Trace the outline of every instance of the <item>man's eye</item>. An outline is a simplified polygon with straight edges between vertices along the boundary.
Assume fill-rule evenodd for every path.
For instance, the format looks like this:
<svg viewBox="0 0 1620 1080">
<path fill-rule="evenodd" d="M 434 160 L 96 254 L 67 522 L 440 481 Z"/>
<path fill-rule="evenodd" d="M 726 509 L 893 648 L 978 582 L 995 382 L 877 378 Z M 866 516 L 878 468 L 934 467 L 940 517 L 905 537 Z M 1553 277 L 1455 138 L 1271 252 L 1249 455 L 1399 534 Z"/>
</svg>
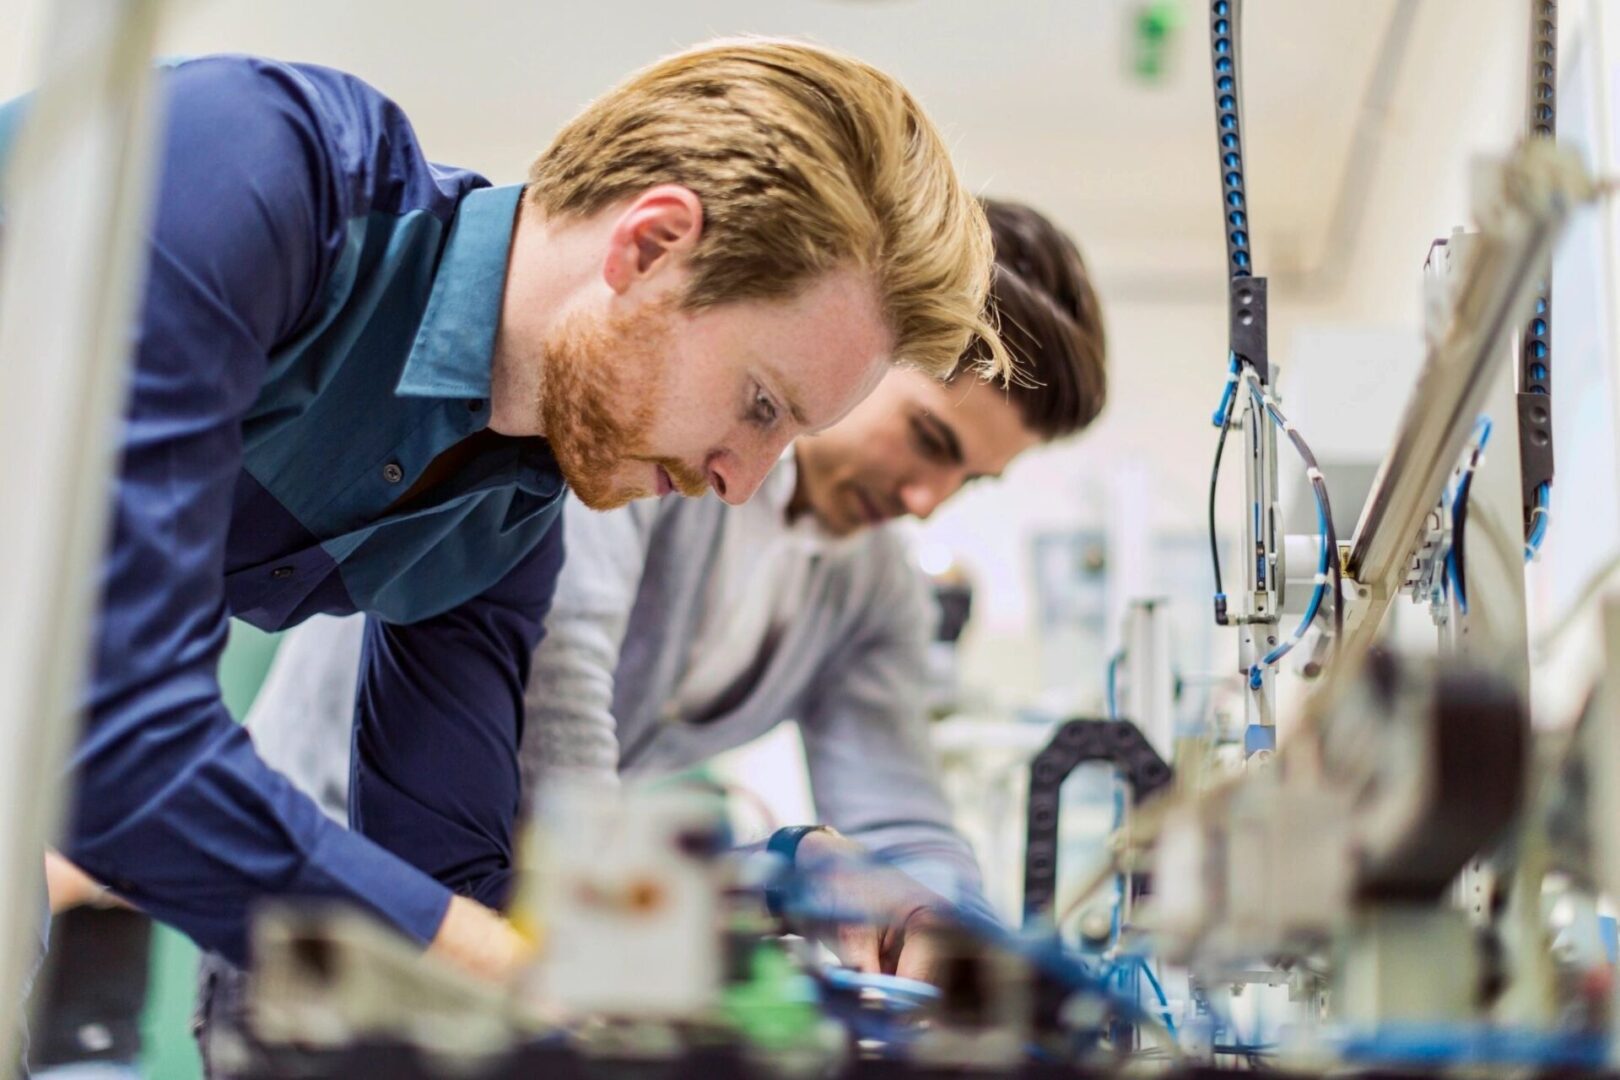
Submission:
<svg viewBox="0 0 1620 1080">
<path fill-rule="evenodd" d="M 765 427 L 773 426 L 779 415 L 778 408 L 762 388 L 756 388 L 756 392 L 752 414 L 755 421 Z"/>
<path fill-rule="evenodd" d="M 944 458 L 947 454 L 946 447 L 936 434 L 930 430 L 926 424 L 913 420 L 912 427 L 915 439 L 921 451 L 930 458 Z"/>
</svg>

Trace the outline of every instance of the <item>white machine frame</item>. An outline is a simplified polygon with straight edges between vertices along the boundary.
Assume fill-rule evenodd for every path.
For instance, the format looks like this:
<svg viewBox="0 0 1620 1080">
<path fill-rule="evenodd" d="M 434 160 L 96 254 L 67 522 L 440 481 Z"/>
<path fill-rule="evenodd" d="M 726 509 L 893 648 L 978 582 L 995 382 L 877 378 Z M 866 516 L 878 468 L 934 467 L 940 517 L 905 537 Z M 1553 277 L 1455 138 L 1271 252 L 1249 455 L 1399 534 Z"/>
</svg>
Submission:
<svg viewBox="0 0 1620 1080">
<path fill-rule="evenodd" d="M 43 908 L 41 849 L 59 827 L 65 765 L 73 739 L 108 519 L 108 483 L 115 465 L 120 407 L 126 384 L 131 315 L 139 291 L 140 245 L 148 215 L 154 122 L 151 59 L 165 0 L 57 0 L 46 32 L 44 77 L 11 155 L 0 256 L 0 371 L 6 372 L 7 390 L 0 403 L 0 503 L 7 526 L 0 530 L 0 564 L 9 569 L 5 602 L 0 604 L 0 866 L 0 1000 L 16 1002 L 39 955 Z M 18 1024 L 0 1022 L 0 1069 L 15 1057 Z"/>
</svg>

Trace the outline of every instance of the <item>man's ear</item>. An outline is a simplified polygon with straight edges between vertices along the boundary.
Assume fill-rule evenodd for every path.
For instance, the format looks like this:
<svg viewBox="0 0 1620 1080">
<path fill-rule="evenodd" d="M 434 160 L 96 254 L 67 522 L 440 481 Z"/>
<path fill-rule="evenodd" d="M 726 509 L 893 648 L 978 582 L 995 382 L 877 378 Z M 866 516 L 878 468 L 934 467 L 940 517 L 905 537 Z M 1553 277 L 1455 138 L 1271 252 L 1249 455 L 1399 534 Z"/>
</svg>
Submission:
<svg viewBox="0 0 1620 1080">
<path fill-rule="evenodd" d="M 698 196 L 688 188 L 673 183 L 651 188 L 637 196 L 618 216 L 610 232 L 608 251 L 603 266 L 604 281 L 618 294 L 667 270 L 695 248 L 703 227 L 703 208 Z"/>
</svg>

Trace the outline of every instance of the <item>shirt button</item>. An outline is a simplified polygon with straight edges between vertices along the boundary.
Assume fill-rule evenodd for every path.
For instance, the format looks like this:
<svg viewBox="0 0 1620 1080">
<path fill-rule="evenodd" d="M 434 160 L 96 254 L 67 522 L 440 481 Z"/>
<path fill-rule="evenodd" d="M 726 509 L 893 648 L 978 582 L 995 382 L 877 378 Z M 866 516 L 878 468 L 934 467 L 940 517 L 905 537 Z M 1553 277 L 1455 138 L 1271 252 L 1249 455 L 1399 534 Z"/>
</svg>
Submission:
<svg viewBox="0 0 1620 1080">
<path fill-rule="evenodd" d="M 385 481 L 390 484 L 395 484 L 400 483 L 404 476 L 404 472 L 401 466 L 396 462 L 390 461 L 383 467 L 382 474 Z"/>
<path fill-rule="evenodd" d="M 285 565 L 273 569 L 271 573 L 271 577 L 276 580 L 284 580 L 292 577 L 295 572 L 294 567 Z"/>
</svg>

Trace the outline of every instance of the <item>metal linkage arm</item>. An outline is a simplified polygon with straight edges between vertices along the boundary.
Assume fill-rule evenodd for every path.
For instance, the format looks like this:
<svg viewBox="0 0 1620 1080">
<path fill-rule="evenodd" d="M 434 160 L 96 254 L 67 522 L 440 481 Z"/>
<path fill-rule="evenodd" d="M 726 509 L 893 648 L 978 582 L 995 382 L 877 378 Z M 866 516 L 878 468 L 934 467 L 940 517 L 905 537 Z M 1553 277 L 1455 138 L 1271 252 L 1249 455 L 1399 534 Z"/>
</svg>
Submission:
<svg viewBox="0 0 1620 1080">
<path fill-rule="evenodd" d="M 1355 532 L 1346 567 L 1363 601 L 1347 623 L 1343 660 L 1353 660 L 1370 644 L 1392 599 L 1399 591 L 1428 514 L 1440 499 L 1445 483 L 1468 439 L 1488 389 L 1491 368 L 1514 324 L 1532 304 L 1539 273 L 1553 242 L 1575 206 L 1596 196 L 1598 190 L 1578 159 L 1542 141 L 1526 144 L 1492 174 L 1493 183 L 1476 210 L 1481 230 L 1470 247 L 1447 330 L 1431 352 L 1401 420 L 1393 446 L 1385 456 Z M 1340 663 L 1342 675 L 1358 665 Z"/>
</svg>

